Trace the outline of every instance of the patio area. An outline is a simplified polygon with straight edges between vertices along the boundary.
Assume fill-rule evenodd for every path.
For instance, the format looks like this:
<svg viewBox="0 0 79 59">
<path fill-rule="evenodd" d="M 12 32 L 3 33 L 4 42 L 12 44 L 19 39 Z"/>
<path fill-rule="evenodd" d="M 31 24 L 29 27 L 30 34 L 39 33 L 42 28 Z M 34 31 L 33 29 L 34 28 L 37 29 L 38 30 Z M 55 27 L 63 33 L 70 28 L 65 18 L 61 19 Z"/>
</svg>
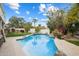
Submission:
<svg viewBox="0 0 79 59">
<path fill-rule="evenodd" d="M 79 46 L 77 46 L 64 40 L 60 40 L 56 38 L 55 40 L 54 40 L 56 45 L 59 50 L 60 51 L 61 51 L 67 55 L 68 56 L 79 56 L 79 52 L 78 49 L 79 51 Z"/>
<path fill-rule="evenodd" d="M 17 43 L 16 39 L 19 39 L 23 37 L 24 36 L 19 36 L 21 37 L 10 37 L 6 38 L 6 42 L 1 46 L 3 47 L 0 47 L 0 56 L 24 56 L 25 55 L 22 50 L 20 45 Z"/>
</svg>

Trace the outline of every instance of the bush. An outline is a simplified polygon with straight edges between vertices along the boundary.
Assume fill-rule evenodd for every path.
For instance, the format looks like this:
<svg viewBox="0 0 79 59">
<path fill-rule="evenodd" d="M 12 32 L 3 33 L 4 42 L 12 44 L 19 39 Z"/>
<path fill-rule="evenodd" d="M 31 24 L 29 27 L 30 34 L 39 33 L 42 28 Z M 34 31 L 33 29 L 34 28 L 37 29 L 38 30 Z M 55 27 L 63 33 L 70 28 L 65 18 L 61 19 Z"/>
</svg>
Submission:
<svg viewBox="0 0 79 59">
<path fill-rule="evenodd" d="M 62 34 L 63 33 L 59 32 L 56 28 L 52 33 L 54 36 L 61 39 Z"/>
<path fill-rule="evenodd" d="M 37 34 L 40 30 L 40 27 L 36 27 L 35 30 Z"/>
</svg>

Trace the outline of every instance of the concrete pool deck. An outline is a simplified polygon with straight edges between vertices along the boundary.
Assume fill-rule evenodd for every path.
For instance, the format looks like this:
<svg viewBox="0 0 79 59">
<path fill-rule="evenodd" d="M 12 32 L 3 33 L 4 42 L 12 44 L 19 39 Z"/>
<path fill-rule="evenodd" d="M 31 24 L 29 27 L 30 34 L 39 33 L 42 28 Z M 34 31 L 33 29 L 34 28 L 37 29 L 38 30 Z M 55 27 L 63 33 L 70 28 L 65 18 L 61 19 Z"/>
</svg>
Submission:
<svg viewBox="0 0 79 59">
<path fill-rule="evenodd" d="M 16 40 L 17 39 L 23 38 L 25 36 L 21 36 L 19 37 L 10 37 L 6 38 L 6 42 L 1 46 L 3 47 L 0 47 L 0 56 L 26 56 L 26 54 L 22 51 L 22 47 L 21 46 Z M 67 56 L 79 56 L 79 53 L 78 49 L 79 51 L 79 46 L 74 45 L 64 40 L 54 39 L 56 40 L 54 40 L 56 45 L 59 50 L 59 51 L 63 51 Z"/>
<path fill-rule="evenodd" d="M 0 47 L 0 56 L 24 56 L 25 55 L 22 50 L 20 45 L 17 43 L 16 39 L 19 39 L 23 37 L 23 36 L 19 37 L 10 37 L 6 38 L 6 42 L 1 46 L 3 47 Z"/>
<path fill-rule="evenodd" d="M 56 38 L 55 40 L 54 40 L 57 47 L 59 51 L 61 51 L 68 56 L 79 56 L 79 46 L 77 46 L 64 40 L 61 40 Z"/>
</svg>

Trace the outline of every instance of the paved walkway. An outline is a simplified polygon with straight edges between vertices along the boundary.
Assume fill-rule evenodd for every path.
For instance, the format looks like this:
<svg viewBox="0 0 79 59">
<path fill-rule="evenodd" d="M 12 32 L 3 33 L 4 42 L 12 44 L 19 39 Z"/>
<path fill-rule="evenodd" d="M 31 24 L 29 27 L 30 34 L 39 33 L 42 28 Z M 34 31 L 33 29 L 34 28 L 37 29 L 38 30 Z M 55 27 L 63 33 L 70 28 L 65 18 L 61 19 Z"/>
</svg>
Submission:
<svg viewBox="0 0 79 59">
<path fill-rule="evenodd" d="M 17 43 L 16 39 L 22 38 L 22 36 L 20 37 L 12 37 L 6 38 L 6 42 L 1 46 L 3 47 L 0 47 L 0 56 L 24 56 L 25 55 L 22 50 L 20 45 Z"/>
<path fill-rule="evenodd" d="M 77 46 L 64 40 L 54 39 L 56 40 L 54 40 L 57 47 L 60 51 L 64 51 L 62 52 L 69 56 L 79 56 L 79 46 Z"/>
</svg>

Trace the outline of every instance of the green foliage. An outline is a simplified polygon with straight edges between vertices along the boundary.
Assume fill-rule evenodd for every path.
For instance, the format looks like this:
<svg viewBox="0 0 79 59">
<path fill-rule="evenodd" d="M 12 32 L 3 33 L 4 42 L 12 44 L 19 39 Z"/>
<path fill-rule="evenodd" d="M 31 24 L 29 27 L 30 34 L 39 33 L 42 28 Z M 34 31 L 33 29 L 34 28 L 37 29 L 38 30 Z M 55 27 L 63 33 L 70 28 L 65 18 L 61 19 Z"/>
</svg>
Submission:
<svg viewBox="0 0 79 59">
<path fill-rule="evenodd" d="M 35 26 L 36 21 L 37 23 L 37 19 L 33 19 L 32 23 L 33 21 L 34 24 L 34 28 Z"/>
<path fill-rule="evenodd" d="M 49 20 L 47 24 L 47 25 L 50 30 L 50 34 L 52 31 L 53 29 L 54 31 L 55 25 L 53 20 Z"/>
<path fill-rule="evenodd" d="M 79 4 L 73 4 L 71 8 L 68 12 L 67 15 L 66 15 L 64 20 L 63 21 L 65 26 L 68 30 L 69 33 L 70 31 L 73 35 L 78 29 L 79 19 Z M 74 23 L 74 27 L 73 25 Z"/>
<path fill-rule="evenodd" d="M 12 16 L 9 20 L 9 27 L 22 28 L 25 22 L 24 19 L 20 17 Z"/>
<path fill-rule="evenodd" d="M 51 33 L 56 37 L 57 37 L 61 39 L 62 33 L 60 32 L 56 29 Z"/>
<path fill-rule="evenodd" d="M 35 27 L 36 34 L 37 33 L 40 31 L 40 27 L 39 26 Z"/>
<path fill-rule="evenodd" d="M 8 34 L 5 36 L 10 37 L 22 36 L 27 35 L 32 33 L 24 32 L 26 33 L 17 32 L 19 33 L 15 32 L 8 32 L 10 33 L 6 33 Z"/>
<path fill-rule="evenodd" d="M 25 22 L 24 18 L 13 16 L 9 19 L 9 24 L 8 25 L 10 29 L 10 27 L 21 28 L 25 28 L 26 32 L 28 32 L 32 26 L 33 25 L 29 22 Z"/>
<path fill-rule="evenodd" d="M 63 23 L 64 15 L 63 17 L 64 11 L 62 10 L 60 10 L 55 12 L 51 12 L 49 13 L 48 11 L 49 15 L 47 16 L 49 19 L 49 20 L 47 24 L 47 25 L 50 30 L 51 33 L 52 31 L 53 30 L 60 27 L 62 25 L 63 27 Z"/>
<path fill-rule="evenodd" d="M 28 32 L 32 26 L 33 25 L 29 22 L 28 22 L 26 23 L 25 23 L 23 27 L 25 28 L 26 32 Z"/>
<path fill-rule="evenodd" d="M 66 40 L 67 41 L 78 46 L 79 46 L 79 41 L 78 41 Z M 73 38 L 73 40 L 74 40 L 74 39 Z"/>
<path fill-rule="evenodd" d="M 47 25 L 51 32 L 55 29 L 59 29 L 61 25 L 62 26 L 63 26 L 65 30 L 68 30 L 66 31 L 72 33 L 72 35 L 78 30 L 79 26 L 79 4 L 78 3 L 76 4 L 72 4 L 72 7 L 67 11 L 69 12 L 64 12 L 63 10 L 59 10 L 55 12 L 50 11 L 52 12 L 48 12 L 48 16 L 47 16 L 49 19 L 48 23 L 47 24 Z M 73 25 L 74 25 L 74 26 L 73 27 Z"/>
</svg>

